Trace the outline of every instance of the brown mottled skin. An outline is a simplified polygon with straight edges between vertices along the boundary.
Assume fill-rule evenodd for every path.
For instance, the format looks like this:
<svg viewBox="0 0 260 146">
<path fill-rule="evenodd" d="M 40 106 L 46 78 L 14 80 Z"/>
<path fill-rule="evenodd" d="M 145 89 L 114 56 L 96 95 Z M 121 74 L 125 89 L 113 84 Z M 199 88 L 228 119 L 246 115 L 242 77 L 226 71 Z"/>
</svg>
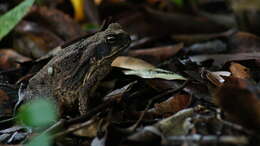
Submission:
<svg viewBox="0 0 260 146">
<path fill-rule="evenodd" d="M 123 50 L 129 46 L 130 42 L 129 36 L 126 32 L 122 30 L 119 24 L 114 23 L 109 25 L 107 29 L 101 32 L 99 32 L 85 39 L 81 39 L 81 40 L 66 47 L 57 53 L 57 55 L 52 58 L 40 71 L 29 80 L 29 83 L 25 91 L 25 97 L 28 101 L 28 99 L 36 98 L 40 97 L 55 98 L 59 107 L 60 113 L 64 114 L 63 112 L 76 107 L 80 107 L 78 109 L 81 114 L 85 114 L 90 107 L 91 109 L 93 99 L 93 95 L 99 82 L 108 74 L 111 68 L 111 63 Z"/>
</svg>

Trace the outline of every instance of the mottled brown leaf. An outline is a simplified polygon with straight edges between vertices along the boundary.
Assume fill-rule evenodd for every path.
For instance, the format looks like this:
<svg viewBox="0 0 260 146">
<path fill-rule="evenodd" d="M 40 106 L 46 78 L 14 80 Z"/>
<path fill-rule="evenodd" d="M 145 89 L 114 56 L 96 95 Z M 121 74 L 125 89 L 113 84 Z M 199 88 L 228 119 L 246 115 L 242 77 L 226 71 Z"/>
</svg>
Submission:
<svg viewBox="0 0 260 146">
<path fill-rule="evenodd" d="M 154 105 L 155 109 L 155 111 L 162 114 L 165 113 L 174 113 L 179 111 L 189 106 L 191 102 L 191 96 L 187 94 L 178 94 L 176 95 L 171 97 L 167 100 L 160 103 Z"/>
<path fill-rule="evenodd" d="M 250 52 L 255 52 L 260 51 L 260 38 L 257 36 L 253 34 L 246 32 L 238 32 L 233 35 L 232 35 L 228 38 L 228 42 L 231 49 L 231 52 L 235 53 Z"/>
<path fill-rule="evenodd" d="M 64 40 L 69 40 L 77 37 L 83 35 L 83 32 L 79 24 L 78 24 L 68 15 L 59 10 L 45 7 L 38 7 L 34 6 L 31 10 L 28 17 L 29 17 L 35 20 L 35 21 L 49 29 Z"/>
<path fill-rule="evenodd" d="M 259 89 L 256 89 L 254 85 L 248 81 L 241 79 L 233 77 L 229 77 L 221 87 L 216 91 L 215 98 L 218 105 L 227 113 L 228 113 L 230 119 L 234 120 L 234 122 L 241 124 L 245 127 L 259 132 L 260 128 L 260 106 Z"/>
<path fill-rule="evenodd" d="M 16 62 L 22 62 L 29 61 L 32 59 L 23 56 L 19 54 L 13 50 L 9 49 L 1 49 L 0 52 L 0 68 L 2 69 L 6 69 L 15 68 L 19 67 L 19 64 Z"/>
<path fill-rule="evenodd" d="M 178 43 L 180 44 L 166 46 L 156 47 L 155 48 L 143 49 L 133 50 L 129 51 L 129 55 L 132 56 L 151 56 L 157 60 L 160 61 L 164 60 L 174 55 L 179 52 L 180 49 L 183 48 L 183 43 Z"/>
<path fill-rule="evenodd" d="M 233 77 L 244 79 L 249 79 L 250 77 L 250 72 L 249 68 L 246 67 L 238 63 L 232 62 L 229 68 L 231 72 Z"/>
<path fill-rule="evenodd" d="M 32 56 L 30 57 L 38 58 L 44 55 L 54 48 L 63 43 L 63 40 L 60 38 L 55 34 L 46 28 L 41 26 L 41 25 L 28 21 L 22 21 L 15 29 L 16 34 L 15 37 L 13 44 L 15 49 L 19 52 L 27 56 Z"/>
</svg>

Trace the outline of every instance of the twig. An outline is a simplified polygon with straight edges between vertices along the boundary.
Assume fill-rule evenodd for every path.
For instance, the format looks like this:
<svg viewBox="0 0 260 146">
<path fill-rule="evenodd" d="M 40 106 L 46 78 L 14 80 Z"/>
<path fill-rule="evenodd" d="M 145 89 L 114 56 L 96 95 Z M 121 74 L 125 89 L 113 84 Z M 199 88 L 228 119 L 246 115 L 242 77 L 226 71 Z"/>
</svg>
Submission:
<svg viewBox="0 0 260 146">
<path fill-rule="evenodd" d="M 193 134 L 195 135 L 179 136 L 175 136 L 167 137 L 166 141 L 164 141 L 163 145 L 168 145 L 166 146 L 180 144 L 185 142 L 189 142 L 204 143 L 218 143 L 233 144 L 237 144 L 241 145 L 244 144 L 248 144 L 248 138 L 244 136 L 228 136 L 230 135 L 223 136 L 209 135 L 205 136 L 197 134 Z"/>
<path fill-rule="evenodd" d="M 163 93 L 153 97 L 153 98 L 150 99 L 147 106 L 149 106 L 155 101 L 161 98 L 170 94 L 172 94 L 178 92 L 184 88 L 189 82 L 191 80 L 186 80 L 181 86 L 176 89 L 176 88 L 171 89 L 164 92 Z"/>
<path fill-rule="evenodd" d="M 65 120 L 63 119 L 60 120 L 47 129 L 43 132 L 42 131 L 41 135 L 48 133 L 51 133 L 63 125 Z"/>
<path fill-rule="evenodd" d="M 61 136 L 63 136 L 67 134 L 71 133 L 77 130 L 87 126 L 93 123 L 94 122 L 96 121 L 94 120 L 89 120 L 85 122 L 78 125 L 76 125 L 67 129 L 64 131 L 57 133 L 53 135 L 53 138 L 57 138 Z"/>
<path fill-rule="evenodd" d="M 138 126 L 141 122 L 145 114 L 146 113 L 153 102 L 169 94 L 172 94 L 177 92 L 181 90 L 186 86 L 189 81 L 190 80 L 188 80 L 184 82 L 181 86 L 176 89 L 172 89 L 168 90 L 163 93 L 159 95 L 155 96 L 149 100 L 147 105 L 145 109 L 142 113 L 139 118 L 135 124 L 128 128 L 129 131 L 135 131 Z"/>
<path fill-rule="evenodd" d="M 54 132 L 57 128 L 64 127 L 69 127 L 71 128 L 66 129 L 66 130 L 59 133 L 54 134 L 54 138 L 56 138 L 60 136 L 62 136 L 69 133 L 74 131 L 78 129 L 88 125 L 89 121 L 85 121 L 91 118 L 95 115 L 96 115 L 100 112 L 103 111 L 110 106 L 115 103 L 115 100 L 113 99 L 110 100 L 108 100 L 104 103 L 98 106 L 84 115 L 77 117 L 73 119 L 67 120 L 63 120 L 65 119 L 60 120 L 43 132 L 42 134 L 50 133 Z M 85 122 L 75 127 L 72 127 L 69 126 L 76 124 L 76 123 Z"/>
<path fill-rule="evenodd" d="M 64 126 L 68 126 L 73 124 L 83 122 L 100 112 L 105 110 L 107 108 L 114 104 L 116 101 L 115 99 L 111 99 L 109 100 L 108 100 L 104 103 L 98 106 L 84 115 L 80 116 L 81 117 L 76 117 L 76 118 L 65 121 L 64 122 Z"/>
<path fill-rule="evenodd" d="M 12 118 L 5 119 L 0 121 L 0 125 L 1 124 L 8 122 L 14 121 L 16 118 L 17 117 L 10 117 Z"/>
<path fill-rule="evenodd" d="M 253 132 L 247 129 L 246 129 L 240 125 L 227 121 L 221 118 L 220 114 L 220 110 L 218 113 L 217 111 L 217 116 L 216 117 L 221 123 L 234 129 L 242 132 L 245 132 L 246 134 L 253 135 Z"/>
</svg>

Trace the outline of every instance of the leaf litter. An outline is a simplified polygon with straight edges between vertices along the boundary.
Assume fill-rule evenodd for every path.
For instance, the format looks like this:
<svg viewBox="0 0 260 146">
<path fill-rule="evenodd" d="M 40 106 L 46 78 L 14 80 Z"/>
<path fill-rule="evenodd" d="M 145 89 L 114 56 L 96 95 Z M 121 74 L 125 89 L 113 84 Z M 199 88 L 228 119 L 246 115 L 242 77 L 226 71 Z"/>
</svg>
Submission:
<svg viewBox="0 0 260 146">
<path fill-rule="evenodd" d="M 164 146 L 195 145 L 213 145 L 258 146 L 260 142 L 259 134 L 260 130 L 260 56 L 259 52 L 260 44 L 259 33 L 260 23 L 259 1 L 230 0 L 228 4 L 225 0 L 216 1 L 206 0 L 191 1 L 177 0 L 171 1 L 149 0 L 134 1 L 120 0 L 81 0 L 77 1 L 47 0 L 38 1 L 35 5 L 33 0 L 0 2 L 0 138 L 1 144 L 11 145 L 20 145 L 25 143 L 29 145 L 82 145 L 105 146 L 129 146 L 136 145 L 145 146 L 160 145 Z M 112 70 L 106 78 L 102 80 L 95 93 L 95 99 L 98 105 L 84 115 L 79 115 L 75 109 L 67 109 L 73 114 L 68 116 L 60 115 L 55 111 L 60 102 L 48 102 L 50 97 L 38 97 L 38 100 L 22 103 L 14 115 L 16 107 L 30 78 L 34 76 L 43 66 L 65 46 L 80 41 L 98 31 L 98 27 L 106 24 L 111 20 L 120 23 L 131 36 L 132 42 L 129 48 L 112 62 Z M 55 70 L 51 67 L 48 72 L 51 76 Z"/>
</svg>

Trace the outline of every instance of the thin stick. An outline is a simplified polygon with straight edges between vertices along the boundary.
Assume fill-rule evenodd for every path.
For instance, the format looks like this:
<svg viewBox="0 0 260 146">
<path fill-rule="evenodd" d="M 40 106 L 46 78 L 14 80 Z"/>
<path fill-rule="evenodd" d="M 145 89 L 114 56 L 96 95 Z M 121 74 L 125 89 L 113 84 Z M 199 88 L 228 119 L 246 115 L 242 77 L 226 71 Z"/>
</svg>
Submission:
<svg viewBox="0 0 260 146">
<path fill-rule="evenodd" d="M 139 118 L 135 124 L 128 128 L 128 130 L 132 132 L 133 131 L 135 131 L 138 126 L 141 122 L 145 114 L 146 113 L 153 102 L 169 94 L 172 94 L 178 92 L 184 88 L 187 84 L 190 81 L 188 80 L 184 82 L 181 86 L 176 89 L 171 89 L 159 95 L 155 96 L 149 100 L 147 105 L 145 109 L 141 114 Z"/>
<path fill-rule="evenodd" d="M 53 135 L 53 138 L 57 138 L 68 134 L 73 132 L 77 130 L 87 126 L 90 125 L 96 121 L 97 120 L 90 120 L 88 121 L 87 121 L 78 125 L 76 125 L 67 129 L 64 131 L 57 133 Z"/>
<path fill-rule="evenodd" d="M 219 143 L 232 144 L 241 145 L 248 144 L 249 141 L 247 137 L 243 136 L 231 136 L 227 135 L 225 136 L 207 135 L 207 136 L 196 134 L 192 134 L 194 135 L 180 136 L 172 136 L 167 138 L 166 141 L 164 141 L 163 145 L 171 145 L 180 144 L 185 142 L 189 142 L 204 143 Z"/>
</svg>

